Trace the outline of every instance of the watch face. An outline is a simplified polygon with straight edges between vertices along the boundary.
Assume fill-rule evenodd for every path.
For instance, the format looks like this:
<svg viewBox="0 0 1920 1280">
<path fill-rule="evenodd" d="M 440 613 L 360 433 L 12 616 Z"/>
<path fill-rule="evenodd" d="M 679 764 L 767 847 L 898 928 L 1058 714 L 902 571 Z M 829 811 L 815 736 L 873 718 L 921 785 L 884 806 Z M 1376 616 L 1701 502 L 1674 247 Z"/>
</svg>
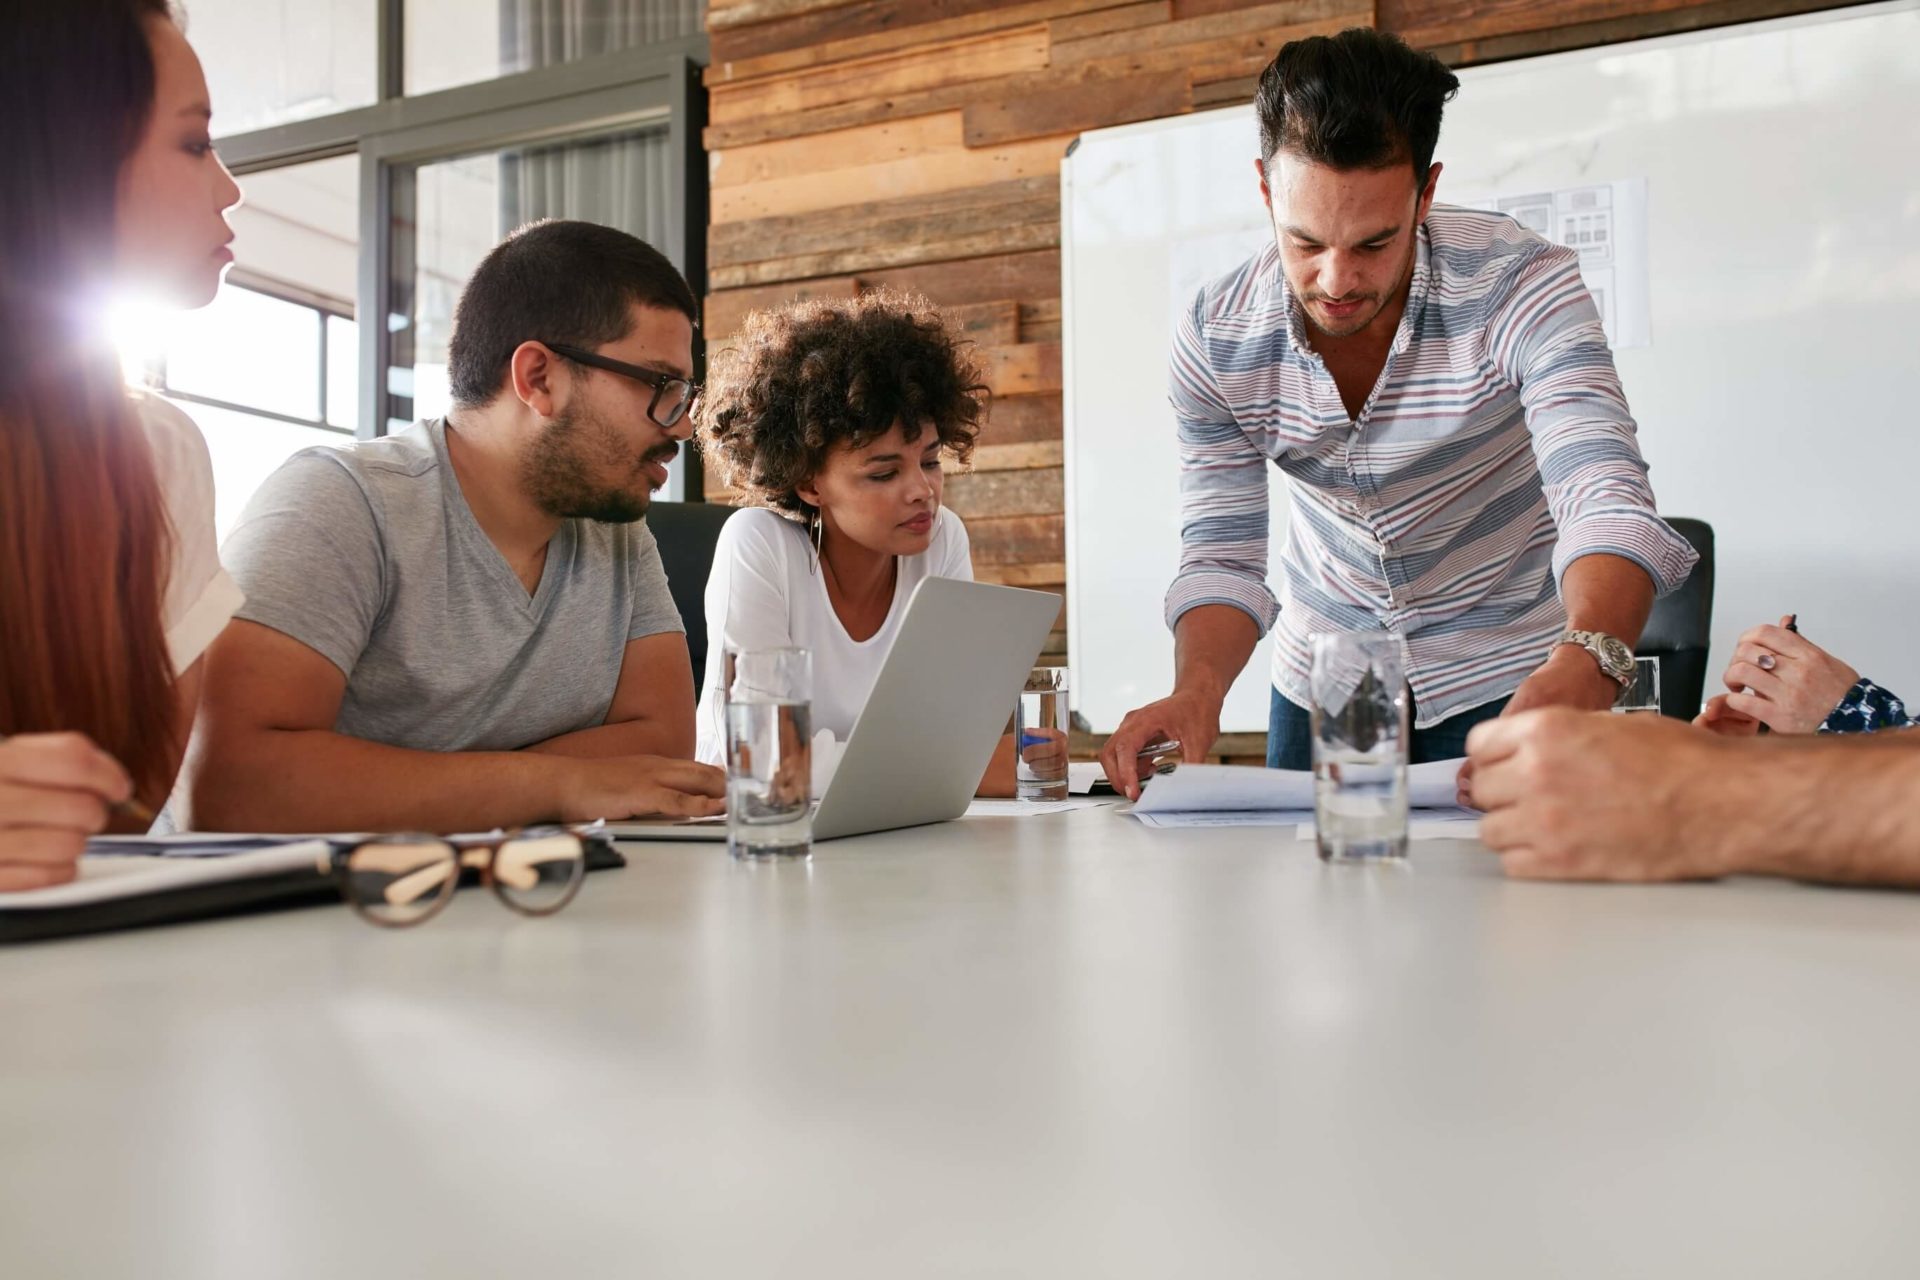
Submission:
<svg viewBox="0 0 1920 1280">
<path fill-rule="evenodd" d="M 1601 649 L 1608 666 L 1616 671 L 1629 672 L 1634 668 L 1634 654 L 1622 641 L 1612 637 L 1607 637 L 1601 641 Z"/>
</svg>

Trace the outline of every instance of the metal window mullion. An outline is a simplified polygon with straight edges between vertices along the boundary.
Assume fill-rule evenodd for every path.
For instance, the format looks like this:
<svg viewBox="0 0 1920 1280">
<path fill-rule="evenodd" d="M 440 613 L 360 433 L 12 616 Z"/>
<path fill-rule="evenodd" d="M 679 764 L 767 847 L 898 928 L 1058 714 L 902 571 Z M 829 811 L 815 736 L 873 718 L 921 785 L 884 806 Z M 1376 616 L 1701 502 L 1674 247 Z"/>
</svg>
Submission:
<svg viewBox="0 0 1920 1280">
<path fill-rule="evenodd" d="M 365 107 L 221 137 L 217 141 L 224 160 L 237 175 L 347 153 L 366 140 L 456 121 L 482 119 L 500 112 L 666 78 L 686 61 L 705 62 L 707 39 L 702 35 L 553 65 L 421 95 L 385 99 Z M 381 28 L 389 45 L 397 50 L 402 36 L 397 15 Z M 382 75 L 399 75 L 403 67 L 382 63 Z"/>
<path fill-rule="evenodd" d="M 391 260 L 392 194 L 391 171 L 372 146 L 360 148 L 359 203 L 359 270 L 356 294 L 358 345 L 359 400 L 355 436 L 367 440 L 385 434 L 387 372 L 390 344 L 387 323 L 391 302 Z"/>
<path fill-rule="evenodd" d="M 317 342 L 318 361 L 317 366 L 318 411 L 317 416 L 321 424 L 329 421 L 329 346 L 327 313 L 315 307 L 312 311 L 318 331 Z"/>
<path fill-rule="evenodd" d="M 324 420 L 315 420 L 264 408 L 240 403 L 162 385 L 151 389 L 166 398 L 303 428 L 343 435 L 352 434 L 345 429 L 334 426 Z"/>
<path fill-rule="evenodd" d="M 379 102 L 401 99 L 405 90 L 405 16 L 406 0 L 376 0 L 376 97 Z"/>
<path fill-rule="evenodd" d="M 668 252 L 680 266 L 697 302 L 704 300 L 707 288 L 706 259 L 709 200 L 709 168 L 703 141 L 707 101 L 698 63 L 686 58 L 675 65 L 669 84 L 672 110 L 669 126 Z M 704 462 L 696 443 L 683 452 L 680 501 L 704 500 Z M 694 351 L 696 377 L 704 380 L 705 338 L 703 327 L 695 324 Z"/>
</svg>

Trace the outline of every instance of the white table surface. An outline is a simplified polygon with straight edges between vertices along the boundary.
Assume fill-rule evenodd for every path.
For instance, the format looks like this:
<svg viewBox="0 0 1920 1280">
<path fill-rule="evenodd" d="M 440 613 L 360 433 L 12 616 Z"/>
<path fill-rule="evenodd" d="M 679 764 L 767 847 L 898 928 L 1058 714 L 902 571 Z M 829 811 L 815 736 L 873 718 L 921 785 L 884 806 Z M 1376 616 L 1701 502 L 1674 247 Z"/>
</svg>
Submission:
<svg viewBox="0 0 1920 1280">
<path fill-rule="evenodd" d="M 445 1276 L 1911 1276 L 1920 1274 L 1920 897 L 1753 882 L 1650 888 L 1511 884 L 1472 843 L 1420 845 L 1407 869 L 1323 867 L 1309 844 L 1266 830 L 1149 831 L 1107 810 L 980 820 L 821 845 L 809 867 L 733 864 L 719 846 L 629 846 L 630 869 L 594 875 L 566 914 L 524 922 L 475 892 L 417 931 L 380 932 L 332 908 L 0 950 L 0 1276 Z"/>
</svg>

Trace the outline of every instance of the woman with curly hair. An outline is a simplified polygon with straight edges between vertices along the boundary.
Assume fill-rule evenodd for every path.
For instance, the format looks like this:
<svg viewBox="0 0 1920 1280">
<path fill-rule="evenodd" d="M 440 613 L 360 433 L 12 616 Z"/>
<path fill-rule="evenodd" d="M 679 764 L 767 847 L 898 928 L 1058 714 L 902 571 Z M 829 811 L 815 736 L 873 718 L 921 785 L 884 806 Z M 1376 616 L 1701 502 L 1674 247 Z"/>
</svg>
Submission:
<svg viewBox="0 0 1920 1280">
<path fill-rule="evenodd" d="M 972 580 L 969 541 L 961 520 L 943 505 L 943 453 L 966 463 L 981 425 L 986 387 L 964 344 L 925 300 L 882 290 L 851 299 L 809 301 L 751 315 L 734 345 L 714 357 L 696 421 L 703 448 L 750 504 L 722 528 L 705 598 L 709 637 L 708 660 L 699 714 L 697 760 L 718 764 L 724 756 L 721 666 L 725 649 L 801 646 L 813 654 L 812 724 L 845 742 L 900 628 L 913 590 L 927 576 Z M 1013 776 L 1010 742 L 1003 740 L 983 783 L 983 792 L 1011 794 Z"/>
</svg>

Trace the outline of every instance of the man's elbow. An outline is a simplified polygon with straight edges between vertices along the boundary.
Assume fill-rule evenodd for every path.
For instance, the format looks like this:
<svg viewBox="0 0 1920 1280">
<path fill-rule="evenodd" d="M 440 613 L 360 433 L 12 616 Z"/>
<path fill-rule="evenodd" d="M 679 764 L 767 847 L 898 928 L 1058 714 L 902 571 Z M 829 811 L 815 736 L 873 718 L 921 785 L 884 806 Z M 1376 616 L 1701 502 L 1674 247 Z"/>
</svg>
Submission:
<svg viewBox="0 0 1920 1280">
<path fill-rule="evenodd" d="M 185 765 L 178 794 L 184 798 L 183 829 L 214 832 L 275 830 L 276 797 L 264 770 L 249 766 L 261 760 L 263 743 L 246 744 L 247 735 L 205 734 L 205 741 L 197 742 Z"/>
</svg>

